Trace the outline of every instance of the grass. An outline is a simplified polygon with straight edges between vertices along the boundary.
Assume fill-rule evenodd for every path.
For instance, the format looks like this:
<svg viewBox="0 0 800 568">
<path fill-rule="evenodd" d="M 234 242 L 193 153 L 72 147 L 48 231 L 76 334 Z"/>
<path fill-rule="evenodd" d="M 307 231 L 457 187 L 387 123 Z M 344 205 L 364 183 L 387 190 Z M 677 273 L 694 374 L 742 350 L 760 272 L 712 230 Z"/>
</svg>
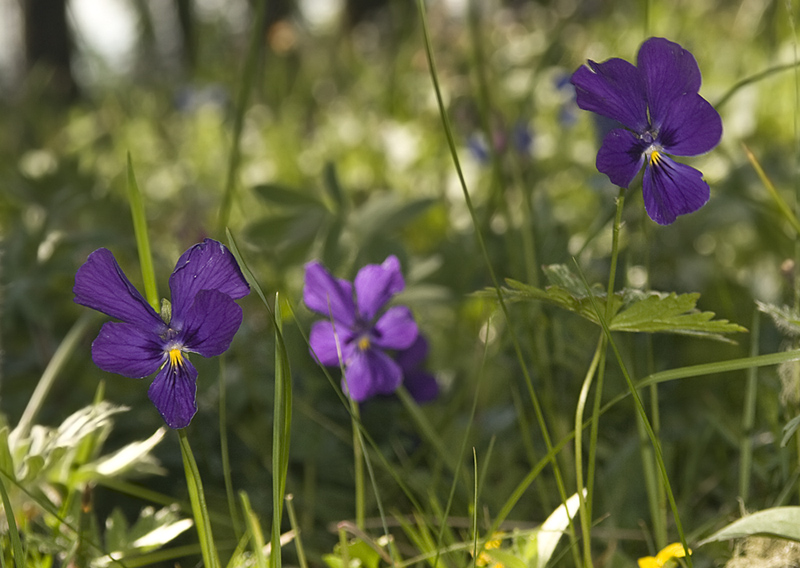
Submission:
<svg viewBox="0 0 800 568">
<path fill-rule="evenodd" d="M 0 444 L 3 508 L 17 520 L 0 533 L 2 566 L 47 566 L 120 552 L 123 566 L 212 565 L 217 555 L 221 565 L 395 566 L 540 565 L 537 527 L 576 493 L 581 511 L 560 519 L 564 534 L 547 566 L 629 566 L 673 542 L 684 541 L 695 553 L 681 563 L 701 567 L 722 565 L 732 554 L 726 542 L 698 543 L 746 512 L 800 504 L 800 438 L 783 429 L 800 411 L 797 332 L 797 122 L 796 7 L 792 3 L 703 1 L 671 3 L 528 3 L 453 16 L 441 3 L 391 4 L 389 14 L 348 29 L 315 30 L 301 18 L 284 22 L 283 39 L 259 57 L 260 35 L 234 36 L 220 21 L 199 20 L 199 69 L 187 83 L 165 75 L 119 76 L 89 88 L 90 97 L 66 110 L 46 105 L 31 83 L 26 97 L 0 105 L 2 383 Z M 92 364 L 90 344 L 102 322 L 71 302 L 74 273 L 93 249 L 106 246 L 152 304 L 181 252 L 207 235 L 229 244 L 256 293 L 241 300 L 245 321 L 222 361 L 191 358 L 199 370 L 198 415 L 181 436 L 167 436 L 156 445 L 128 446 L 149 438 L 163 423 L 145 395 L 145 383 L 103 373 Z M 703 73 L 702 95 L 719 106 L 725 130 L 721 144 L 707 155 L 685 160 L 704 172 L 713 196 L 702 209 L 663 228 L 646 218 L 639 189 L 619 193 L 593 165 L 599 142 L 590 114 L 579 110 L 562 80 L 588 59 L 632 58 L 647 35 L 668 37 L 692 51 Z M 426 366 L 439 379 L 441 397 L 420 407 L 404 392 L 353 407 L 340 390 L 340 369 L 321 369 L 307 351 L 313 315 L 302 303 L 303 266 L 317 258 L 337 277 L 351 279 L 364 264 L 382 262 L 390 253 L 400 258 L 407 286 L 394 303 L 409 306 L 432 347 Z M 217 102 L 177 108 L 175 93 L 211 84 L 228 94 Z M 513 146 L 517 123 L 531 131 L 531 146 Z M 182 467 L 189 451 L 197 465 L 187 486 Z M 92 406 L 100 383 L 109 406 Z M 202 532 L 175 523 L 194 516 Z M 104 475 L 113 455 L 125 465 Z M 469 150 L 482 139 L 486 158 Z M 646 297 L 654 289 L 676 296 Z M 501 547 L 480 552 L 497 538 Z"/>
</svg>

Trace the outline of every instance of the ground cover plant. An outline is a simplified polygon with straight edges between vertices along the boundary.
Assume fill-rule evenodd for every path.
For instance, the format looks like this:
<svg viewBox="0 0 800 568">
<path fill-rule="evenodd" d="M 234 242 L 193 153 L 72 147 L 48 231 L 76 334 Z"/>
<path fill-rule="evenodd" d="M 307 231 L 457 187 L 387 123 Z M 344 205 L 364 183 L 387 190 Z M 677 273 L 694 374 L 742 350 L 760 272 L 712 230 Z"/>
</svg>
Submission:
<svg viewBox="0 0 800 568">
<path fill-rule="evenodd" d="M 365 15 L 352 3 L 299 2 L 277 18 L 268 3 L 238 3 L 239 19 L 196 2 L 195 66 L 176 74 L 151 33 L 143 33 L 138 68 L 85 75 L 80 98 L 57 102 L 49 89 L 55 76 L 34 73 L 0 106 L 0 198 L 2 357 L 0 452 L 0 566 L 349 566 L 520 567 L 800 566 L 800 280 L 798 276 L 800 125 L 797 7 L 793 2 L 697 0 L 690 2 L 420 2 L 384 2 Z M 145 8 L 138 15 L 145 31 L 157 27 Z"/>
</svg>

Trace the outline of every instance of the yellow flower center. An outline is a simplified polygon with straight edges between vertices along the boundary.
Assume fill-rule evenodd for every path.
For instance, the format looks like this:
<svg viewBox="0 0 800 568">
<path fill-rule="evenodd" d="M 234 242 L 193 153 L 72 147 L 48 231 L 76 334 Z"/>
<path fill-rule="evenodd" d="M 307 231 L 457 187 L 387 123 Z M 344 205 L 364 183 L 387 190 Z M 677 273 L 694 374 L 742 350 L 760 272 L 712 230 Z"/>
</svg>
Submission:
<svg viewBox="0 0 800 568">
<path fill-rule="evenodd" d="M 177 348 L 174 348 L 169 351 L 169 358 L 170 366 L 173 367 L 182 366 L 184 361 L 183 356 L 181 350 Z"/>
<path fill-rule="evenodd" d="M 661 159 L 660 153 L 657 150 L 653 150 L 651 154 L 650 155 L 650 159 L 649 159 L 651 167 L 652 166 L 656 166 L 660 163 Z"/>
<path fill-rule="evenodd" d="M 358 341 L 358 348 L 362 351 L 366 351 L 370 346 L 370 341 L 368 336 L 362 336 Z"/>
</svg>

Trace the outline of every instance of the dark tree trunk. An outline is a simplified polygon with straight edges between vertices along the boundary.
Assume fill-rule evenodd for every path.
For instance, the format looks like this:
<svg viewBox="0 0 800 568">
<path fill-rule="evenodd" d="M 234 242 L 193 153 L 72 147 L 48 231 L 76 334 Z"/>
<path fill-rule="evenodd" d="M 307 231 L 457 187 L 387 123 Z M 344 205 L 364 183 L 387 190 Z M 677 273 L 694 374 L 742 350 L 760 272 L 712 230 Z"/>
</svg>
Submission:
<svg viewBox="0 0 800 568">
<path fill-rule="evenodd" d="M 66 11 L 66 0 L 25 0 L 24 5 L 26 61 L 28 73 L 35 70 L 49 75 L 48 90 L 57 99 L 71 101 L 78 97 L 79 91 L 71 70 L 72 42 Z"/>
</svg>

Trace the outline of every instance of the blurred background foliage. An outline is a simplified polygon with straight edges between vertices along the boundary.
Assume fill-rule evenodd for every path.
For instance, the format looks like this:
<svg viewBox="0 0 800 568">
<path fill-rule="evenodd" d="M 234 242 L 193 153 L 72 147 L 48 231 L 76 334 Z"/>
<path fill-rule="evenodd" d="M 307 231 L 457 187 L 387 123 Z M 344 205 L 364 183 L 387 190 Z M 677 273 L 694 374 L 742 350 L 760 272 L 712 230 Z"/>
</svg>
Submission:
<svg viewBox="0 0 800 568">
<path fill-rule="evenodd" d="M 544 451 L 507 332 L 511 325 L 523 339 L 523 350 L 556 440 L 571 432 L 577 394 L 597 337 L 596 327 L 547 306 L 519 305 L 505 322 L 491 302 L 469 294 L 491 284 L 454 171 L 433 96 L 415 5 L 405 0 L 269 0 L 264 28 L 254 30 L 255 7 L 246 1 L 7 0 L 0 3 L 0 36 L 5 49 L 0 96 L 0 198 L 2 358 L 0 410 L 15 424 L 52 353 L 83 310 L 70 299 L 74 273 L 92 249 L 110 248 L 134 284 L 141 284 L 125 186 L 126 152 L 130 152 L 146 206 L 162 296 L 176 257 L 206 235 L 225 240 L 216 223 L 224 192 L 249 36 L 257 33 L 258 61 L 244 114 L 230 228 L 265 291 L 280 291 L 290 305 L 285 330 L 296 385 L 289 483 L 315 561 L 336 542 L 329 524 L 352 516 L 352 443 L 347 412 L 309 355 L 304 337 L 313 318 L 300 302 L 304 263 L 318 257 L 338 277 L 351 278 L 361 265 L 399 256 L 408 287 L 398 300 L 411 306 L 432 347 L 428 365 L 442 384 L 442 399 L 423 408 L 447 448 L 459 448 L 466 430 L 473 396 L 479 399 L 468 442 L 486 464 L 480 516 L 490 519 Z M 582 1 L 478 1 L 432 0 L 427 3 L 435 54 L 467 181 L 496 274 L 538 285 L 543 264 L 580 262 L 590 281 L 606 280 L 615 189 L 593 166 L 602 127 L 576 108 L 568 77 L 585 59 L 634 58 L 640 43 L 650 35 L 669 37 L 694 53 L 703 73 L 702 95 L 716 103 L 740 80 L 797 58 L 797 6 L 768 0 Z M 798 183 L 798 81 L 790 68 L 741 88 L 719 107 L 726 132 L 719 148 L 693 161 L 713 188 L 710 204 L 668 227 L 655 226 L 644 214 L 640 190 L 628 192 L 619 283 L 636 288 L 701 293 L 699 307 L 751 328 L 757 301 L 794 304 L 796 234 L 782 219 L 744 154 L 743 143 L 753 151 L 774 184 L 793 202 Z M 668 466 L 690 531 L 708 531 L 738 513 L 738 449 L 742 437 L 752 434 L 757 446 L 748 509 L 797 501 L 797 446 L 779 447 L 781 428 L 798 410 L 798 401 L 783 403 L 779 375 L 771 368 L 760 371 L 756 431 L 742 431 L 744 373 L 665 384 L 661 390 L 661 430 Z M 245 322 L 223 364 L 235 485 L 247 490 L 256 509 L 268 517 L 273 355 L 269 318 L 255 298 L 244 299 Z M 598 456 L 598 552 L 625 559 L 647 551 L 642 523 L 648 516 L 632 407 L 624 402 L 603 417 Z M 140 382 L 102 373 L 90 360 L 90 343 L 102 321 L 99 317 L 63 370 L 37 420 L 54 426 L 92 399 L 100 381 L 106 381 L 106 399 L 132 409 L 117 416 L 107 444 L 117 447 L 150 436 L 161 424 Z M 424 502 L 445 499 L 452 479 L 447 460 L 426 444 L 399 401 L 388 397 L 362 406 L 364 423 Z M 635 374 L 748 355 L 751 337 L 743 334 L 731 345 L 673 336 L 618 338 Z M 213 507 L 226 512 L 219 451 L 219 362 L 194 359 L 200 373 L 197 416 L 190 430 Z M 517 522 L 541 522 L 558 503 L 547 469 L 511 514 Z M 169 475 L 143 481 L 147 488 L 185 498 L 176 436 L 169 436 L 154 451 Z M 121 503 L 134 521 L 144 502 L 101 487 L 96 489 L 99 517 Z M 377 470 L 386 504 L 401 516 L 410 508 L 387 474 Z M 766 319 L 757 338 L 760 352 L 781 351 L 788 343 Z M 470 486 L 460 484 L 453 516 L 469 516 Z M 621 378 L 610 365 L 606 398 L 625 390 Z M 567 449 L 560 456 L 569 478 L 572 457 Z"/>
</svg>

